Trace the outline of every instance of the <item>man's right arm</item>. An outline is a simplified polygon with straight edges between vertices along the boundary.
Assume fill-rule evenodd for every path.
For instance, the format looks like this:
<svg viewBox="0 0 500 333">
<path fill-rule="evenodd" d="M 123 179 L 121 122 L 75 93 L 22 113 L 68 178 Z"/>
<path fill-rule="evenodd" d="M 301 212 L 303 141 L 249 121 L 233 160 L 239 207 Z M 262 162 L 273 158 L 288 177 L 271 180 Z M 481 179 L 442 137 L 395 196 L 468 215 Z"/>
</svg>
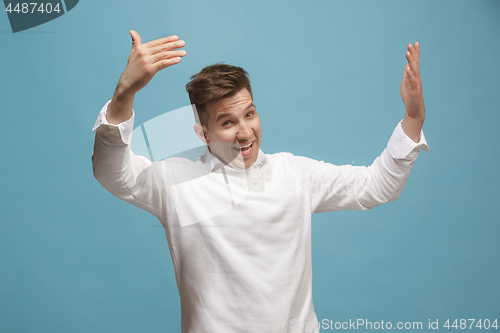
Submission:
<svg viewBox="0 0 500 333">
<path fill-rule="evenodd" d="M 184 41 L 178 41 L 177 36 L 171 36 L 142 44 L 139 34 L 133 30 L 130 32 L 133 44 L 126 68 L 117 85 L 112 100 L 108 101 L 101 111 L 93 129 L 96 133 L 94 148 L 92 159 L 94 176 L 103 186 L 116 196 L 149 212 L 161 219 L 165 216 L 165 194 L 168 189 L 164 181 L 165 171 L 162 163 L 154 163 L 142 156 L 136 155 L 130 150 L 134 119 L 133 102 L 136 93 L 148 84 L 152 78 L 158 71 L 180 62 L 180 58 L 186 54 L 184 50 L 173 51 L 177 48 L 184 46 Z"/>
<path fill-rule="evenodd" d="M 111 124 L 107 122 L 106 115 L 110 101 L 108 101 L 102 109 L 94 127 L 96 133 L 92 160 L 94 177 L 98 180 L 100 184 L 117 197 L 149 212 L 162 220 L 166 215 L 166 209 L 168 185 L 165 181 L 165 175 L 168 170 L 164 170 L 164 163 L 158 162 L 152 162 L 145 157 L 133 153 L 130 149 L 133 128 L 134 116 L 120 124 Z"/>
</svg>

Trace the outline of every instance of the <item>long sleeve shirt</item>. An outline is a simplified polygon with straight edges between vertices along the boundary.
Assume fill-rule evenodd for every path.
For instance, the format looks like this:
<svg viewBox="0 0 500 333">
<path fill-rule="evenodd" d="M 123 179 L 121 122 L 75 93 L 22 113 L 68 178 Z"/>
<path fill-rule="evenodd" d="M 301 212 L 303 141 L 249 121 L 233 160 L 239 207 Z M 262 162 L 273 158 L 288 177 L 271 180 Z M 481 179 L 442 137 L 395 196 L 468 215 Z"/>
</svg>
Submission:
<svg viewBox="0 0 500 333">
<path fill-rule="evenodd" d="M 264 154 L 260 149 L 256 163 L 246 170 L 237 170 L 225 165 L 209 150 L 195 162 L 182 158 L 168 158 L 156 163 L 133 153 L 130 148 L 135 112 L 130 119 L 118 125 L 111 125 L 105 120 L 108 101 L 102 109 L 93 129 L 96 133 L 92 158 L 94 177 L 112 194 L 155 215 L 164 227 L 175 271 L 175 275 L 181 302 L 182 332 L 319 332 L 317 318 L 313 307 L 312 294 L 311 217 L 313 213 L 350 209 L 365 210 L 396 199 L 400 196 L 420 149 L 429 150 L 422 131 L 418 143 L 413 142 L 403 131 L 399 122 L 381 155 L 369 166 L 336 165 L 287 153 Z"/>
</svg>

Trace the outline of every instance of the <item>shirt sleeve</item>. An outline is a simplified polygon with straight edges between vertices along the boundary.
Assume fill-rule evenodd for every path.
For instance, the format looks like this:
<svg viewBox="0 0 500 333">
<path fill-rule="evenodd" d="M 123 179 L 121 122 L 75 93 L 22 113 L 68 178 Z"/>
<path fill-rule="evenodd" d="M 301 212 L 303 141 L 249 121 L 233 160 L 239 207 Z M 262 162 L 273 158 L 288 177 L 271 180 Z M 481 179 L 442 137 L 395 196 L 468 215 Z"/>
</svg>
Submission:
<svg viewBox="0 0 500 333">
<path fill-rule="evenodd" d="M 422 130 L 420 134 L 420 139 L 417 144 L 405 134 L 399 122 L 393 132 L 385 149 L 374 161 L 370 166 L 359 166 L 345 165 L 339 166 L 324 162 L 302 157 L 300 163 L 304 163 L 310 171 L 309 176 L 309 183 L 311 206 L 311 212 L 323 212 L 349 209 L 358 210 L 367 210 L 384 203 L 396 200 L 401 194 L 414 163 L 418 156 L 420 148 L 428 152 L 429 148 Z"/>
<path fill-rule="evenodd" d="M 403 159 L 407 157 L 412 151 L 417 151 L 421 149 L 425 151 L 430 151 L 424 135 L 423 130 L 421 130 L 420 135 L 419 141 L 420 142 L 416 143 L 410 138 L 405 134 L 401 126 L 402 120 L 401 120 L 396 127 L 392 134 L 387 147 L 392 157 L 396 159 Z M 414 158 L 418 157 L 418 153 Z"/>
<path fill-rule="evenodd" d="M 108 100 L 101 110 L 95 123 L 93 129 L 92 127 L 92 132 L 96 131 L 101 125 L 108 125 L 117 127 L 120 132 L 120 137 L 121 135 L 122 140 L 125 144 L 130 145 L 132 138 L 133 128 L 135 117 L 135 113 L 132 108 L 132 116 L 127 120 L 117 125 L 111 124 L 107 121 L 107 109 L 109 104 L 112 100 Z"/>
<path fill-rule="evenodd" d="M 136 155 L 130 150 L 130 143 L 132 138 L 134 119 L 134 111 L 130 119 L 117 125 L 109 124 L 106 119 L 106 113 L 109 100 L 102 109 L 93 128 L 95 132 L 95 140 L 92 160 L 94 176 L 102 186 L 117 197 L 151 213 L 162 221 L 166 216 L 166 201 L 168 186 L 166 185 L 165 170 L 166 165 L 160 161 L 152 162 L 144 156 Z"/>
</svg>

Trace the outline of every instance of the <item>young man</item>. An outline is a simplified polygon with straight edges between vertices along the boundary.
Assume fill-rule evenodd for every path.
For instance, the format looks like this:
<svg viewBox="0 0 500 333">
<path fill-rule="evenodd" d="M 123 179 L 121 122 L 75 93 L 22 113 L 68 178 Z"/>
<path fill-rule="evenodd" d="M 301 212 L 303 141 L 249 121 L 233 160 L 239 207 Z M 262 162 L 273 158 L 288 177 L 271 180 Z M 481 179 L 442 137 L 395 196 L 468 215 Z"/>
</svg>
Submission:
<svg viewBox="0 0 500 333">
<path fill-rule="evenodd" d="M 193 77 L 186 87 L 199 119 L 194 131 L 207 146 L 207 152 L 195 162 L 181 158 L 171 158 L 153 163 L 144 157 L 133 154 L 129 147 L 134 120 L 133 101 L 135 94 L 146 85 L 158 71 L 175 64 L 185 55 L 184 42 L 173 36 L 142 44 L 138 33 L 131 30 L 133 45 L 127 66 L 118 84 L 113 97 L 103 108 L 94 127 L 96 138 L 92 159 L 95 178 L 111 193 L 155 215 L 164 226 L 174 266 L 181 303 L 183 332 L 319 332 L 312 301 L 311 218 L 312 213 L 347 209 L 366 210 L 398 198 L 420 150 L 428 148 L 421 129 L 425 114 L 419 66 L 419 45 L 408 45 L 407 61 L 401 86 L 401 95 L 406 108 L 404 119 L 396 127 L 386 148 L 370 167 L 345 165 L 338 166 L 287 153 L 265 154 L 259 149 L 262 137 L 259 117 L 253 101 L 251 86 L 245 71 L 238 67 L 220 64 L 209 66 Z"/>
</svg>

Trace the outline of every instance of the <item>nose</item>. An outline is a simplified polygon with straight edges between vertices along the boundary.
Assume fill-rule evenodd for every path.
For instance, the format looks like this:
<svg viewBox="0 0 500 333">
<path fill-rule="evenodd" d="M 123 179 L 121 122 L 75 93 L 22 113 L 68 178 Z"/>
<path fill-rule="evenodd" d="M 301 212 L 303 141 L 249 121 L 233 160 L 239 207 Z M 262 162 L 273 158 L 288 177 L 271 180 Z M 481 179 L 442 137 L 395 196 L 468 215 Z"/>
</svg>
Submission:
<svg viewBox="0 0 500 333">
<path fill-rule="evenodd" d="M 252 138 L 253 134 L 253 132 L 251 127 L 246 121 L 242 121 L 237 125 L 239 126 L 238 130 L 237 137 L 239 140 L 248 140 Z"/>
</svg>

